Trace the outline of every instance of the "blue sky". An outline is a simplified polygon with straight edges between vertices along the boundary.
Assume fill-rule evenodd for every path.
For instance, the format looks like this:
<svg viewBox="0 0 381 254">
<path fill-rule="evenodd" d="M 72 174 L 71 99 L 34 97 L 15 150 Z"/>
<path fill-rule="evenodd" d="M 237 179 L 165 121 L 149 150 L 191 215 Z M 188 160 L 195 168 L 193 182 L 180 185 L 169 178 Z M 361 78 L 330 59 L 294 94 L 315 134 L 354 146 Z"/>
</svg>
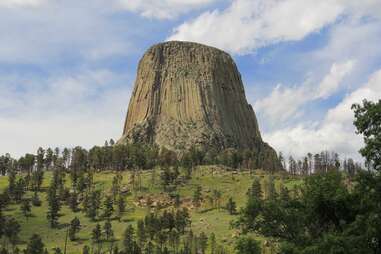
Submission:
<svg viewBox="0 0 381 254">
<path fill-rule="evenodd" d="M 323 1 L 303 0 L 57 0 L 0 0 L 0 154 L 8 152 L 16 156 L 36 151 L 39 146 L 70 146 L 81 145 L 85 147 L 103 143 L 105 139 L 120 137 L 138 62 L 145 50 L 153 44 L 168 40 L 180 40 L 195 41 L 220 48 L 230 53 L 236 62 L 242 75 L 248 100 L 254 107 L 264 139 L 279 151 L 297 156 L 326 149 L 341 152 L 343 156 L 359 158 L 358 151 L 362 144 L 361 138 L 355 135 L 352 124 L 353 116 L 350 105 L 363 99 L 378 100 L 381 96 L 381 0 L 327 0 Z"/>
</svg>

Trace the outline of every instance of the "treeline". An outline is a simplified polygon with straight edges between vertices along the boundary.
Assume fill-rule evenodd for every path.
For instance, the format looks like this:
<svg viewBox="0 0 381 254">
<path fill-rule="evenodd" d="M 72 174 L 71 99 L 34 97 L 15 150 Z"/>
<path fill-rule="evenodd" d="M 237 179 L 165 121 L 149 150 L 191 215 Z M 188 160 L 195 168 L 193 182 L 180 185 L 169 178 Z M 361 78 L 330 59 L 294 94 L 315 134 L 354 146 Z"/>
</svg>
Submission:
<svg viewBox="0 0 381 254">
<path fill-rule="evenodd" d="M 106 141 L 104 146 L 95 146 L 88 150 L 78 146 L 72 149 L 65 148 L 61 151 L 58 147 L 54 149 L 50 148 L 45 149 L 39 148 L 35 154 L 26 154 L 18 159 L 14 159 L 8 154 L 4 155 L 0 157 L 0 174 L 5 175 L 13 171 L 26 173 L 30 175 L 35 171 L 40 171 L 51 170 L 57 168 L 62 168 L 75 171 L 84 170 L 93 170 L 97 171 L 110 170 L 122 171 L 125 170 L 140 170 L 151 169 L 157 166 L 181 166 L 185 168 L 192 168 L 198 165 L 206 165 L 217 164 L 226 166 L 235 169 L 240 168 L 257 169 L 261 163 L 261 156 L 257 151 L 251 150 L 246 150 L 228 149 L 218 152 L 213 149 L 206 151 L 193 147 L 180 155 L 170 150 L 153 145 L 139 144 L 116 144 L 112 139 L 108 142 Z M 267 170 L 280 170 L 271 167 Z"/>
<path fill-rule="evenodd" d="M 280 151 L 279 155 L 279 159 L 284 167 L 290 174 L 295 175 L 310 175 L 316 173 L 327 173 L 331 171 L 338 171 L 340 170 L 346 172 L 349 176 L 353 176 L 359 171 L 363 169 L 361 163 L 355 161 L 351 158 L 341 160 L 339 154 L 336 152 L 323 151 L 315 154 L 308 153 L 300 159 L 296 159 L 292 156 L 289 156 L 288 161 Z"/>
</svg>

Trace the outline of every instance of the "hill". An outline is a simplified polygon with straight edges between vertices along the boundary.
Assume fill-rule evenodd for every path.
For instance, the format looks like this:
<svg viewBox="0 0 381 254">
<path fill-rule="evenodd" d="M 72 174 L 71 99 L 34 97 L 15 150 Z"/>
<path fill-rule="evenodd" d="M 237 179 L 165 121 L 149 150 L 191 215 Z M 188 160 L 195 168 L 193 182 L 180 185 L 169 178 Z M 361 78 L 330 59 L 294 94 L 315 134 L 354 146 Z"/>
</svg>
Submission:
<svg viewBox="0 0 381 254">
<path fill-rule="evenodd" d="M 291 189 L 301 184 L 301 180 L 280 174 L 270 175 L 258 170 L 256 172 L 228 170 L 218 166 L 200 166 L 193 171 L 191 179 L 186 182 L 179 180 L 175 190 L 164 191 L 161 177 L 162 171 L 158 169 L 144 171 L 139 174 L 140 184 L 132 183 L 133 176 L 131 172 L 122 172 L 121 190 L 126 193 L 127 211 L 118 219 L 115 211 L 111 218 L 112 227 L 114 231 L 115 242 L 102 241 L 102 249 L 106 251 L 111 244 L 122 246 L 123 233 L 129 224 L 136 228 L 137 222 L 151 212 L 158 213 L 173 210 L 175 205 L 173 195 L 179 193 L 182 207 L 186 207 L 189 211 L 192 223 L 190 229 L 196 234 L 203 232 L 209 237 L 211 233 L 215 234 L 218 243 L 230 250 L 237 234 L 235 229 L 230 228 L 230 222 L 236 219 L 238 215 L 230 215 L 224 207 L 231 196 L 239 209 L 245 204 L 247 191 L 255 178 L 259 178 L 266 196 L 266 184 L 272 176 L 278 189 L 281 183 Z M 99 217 L 94 221 L 86 217 L 82 209 L 76 212 L 72 211 L 66 203 L 61 208 L 58 228 L 51 228 L 46 218 L 48 208 L 47 193 L 49 185 L 52 180 L 52 172 L 46 172 L 42 187 L 42 191 L 39 196 L 42 203 L 40 207 L 33 206 L 31 210 L 31 217 L 25 218 L 20 209 L 21 204 L 12 204 L 4 211 L 4 215 L 13 215 L 19 222 L 21 227 L 19 247 L 24 248 L 27 240 L 36 232 L 41 236 L 49 251 L 56 247 L 64 248 L 67 228 L 71 220 L 75 217 L 79 218 L 81 225 L 81 229 L 78 234 L 78 240 L 68 242 L 67 254 L 81 253 L 84 245 L 94 245 L 91 240 L 92 231 L 97 223 L 104 224 L 106 220 Z M 93 174 L 94 188 L 102 193 L 102 203 L 106 196 L 111 194 L 112 185 L 116 172 L 108 171 Z M 195 207 L 192 201 L 195 192 L 199 185 L 202 189 L 201 194 L 202 199 L 200 207 Z M 0 191 L 4 190 L 8 184 L 7 177 L 3 176 L 0 179 Z M 65 177 L 65 185 L 68 189 L 73 185 L 68 173 Z M 33 192 L 28 191 L 24 197 L 33 198 Z M 220 193 L 220 197 L 213 201 L 216 192 Z M 101 206 L 99 213 L 103 210 L 104 206 Z M 181 173 L 179 179 L 185 175 Z"/>
</svg>

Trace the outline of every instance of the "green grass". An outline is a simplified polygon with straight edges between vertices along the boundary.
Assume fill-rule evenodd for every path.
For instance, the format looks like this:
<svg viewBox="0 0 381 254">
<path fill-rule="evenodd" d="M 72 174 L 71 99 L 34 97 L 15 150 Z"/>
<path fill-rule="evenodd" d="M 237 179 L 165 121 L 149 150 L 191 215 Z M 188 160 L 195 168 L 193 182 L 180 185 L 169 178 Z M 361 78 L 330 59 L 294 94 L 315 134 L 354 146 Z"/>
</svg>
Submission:
<svg viewBox="0 0 381 254">
<path fill-rule="evenodd" d="M 230 196 L 236 201 L 239 210 L 245 203 L 247 191 L 255 177 L 259 177 L 263 183 L 270 177 L 262 171 L 257 171 L 252 175 L 247 171 L 234 173 L 222 170 L 217 167 L 201 166 L 194 172 L 191 180 L 177 189 L 182 199 L 190 199 L 196 187 L 201 186 L 203 190 L 203 196 L 205 199 L 200 208 L 190 210 L 192 222 L 192 230 L 196 233 L 204 232 L 208 235 L 215 233 L 218 242 L 222 243 L 230 248 L 234 242 L 235 230 L 230 227 L 230 222 L 236 218 L 236 216 L 229 215 L 227 211 L 223 209 L 212 209 L 206 197 L 211 194 L 214 189 L 221 191 L 222 195 L 221 201 L 221 205 L 224 206 Z M 66 225 L 76 216 L 80 219 L 82 227 L 78 236 L 79 240 L 72 242 L 68 241 L 67 253 L 72 254 L 81 253 L 84 244 L 91 245 L 91 232 L 97 222 L 92 222 L 81 212 L 73 213 L 66 205 L 62 206 L 59 219 L 60 227 L 54 229 L 50 228 L 46 217 L 47 205 L 45 193 L 40 193 L 40 198 L 42 201 L 42 207 L 32 207 L 32 216 L 27 221 L 21 213 L 19 205 L 10 205 L 4 213 L 13 216 L 18 220 L 21 225 L 20 242 L 19 247 L 24 248 L 27 241 L 33 233 L 39 234 L 42 238 L 48 250 L 57 247 L 64 248 L 66 232 Z M 141 176 L 142 182 L 142 190 L 127 197 L 127 204 L 128 210 L 121 219 L 121 221 L 113 220 L 112 224 L 116 240 L 121 240 L 124 231 L 128 224 L 136 225 L 137 220 L 144 217 L 148 213 L 148 208 L 135 206 L 135 202 L 138 197 L 149 195 L 163 200 L 167 194 L 163 192 L 160 182 L 160 172 L 156 169 L 156 180 L 154 186 L 152 183 L 152 171 L 143 172 Z M 110 191 L 113 177 L 116 173 L 110 172 L 95 173 L 94 180 L 97 188 L 101 189 L 103 194 Z M 281 174 L 276 174 L 274 177 L 277 189 L 281 182 L 290 189 L 303 183 L 301 179 L 291 178 Z M 129 172 L 123 172 L 123 180 L 122 185 L 132 187 L 128 185 L 131 177 Z M 51 173 L 47 171 L 43 184 L 43 188 L 48 188 L 51 177 Z M 7 178 L 3 176 L 0 179 L 0 190 L 4 190 L 7 185 Z M 70 187 L 70 181 L 68 176 L 65 184 Z M 103 248 L 107 248 L 110 243 L 103 243 Z M 104 221 L 99 222 L 103 227 Z M 258 237 L 259 241 L 264 238 Z M 26 194 L 31 196 L 31 193 Z"/>
</svg>

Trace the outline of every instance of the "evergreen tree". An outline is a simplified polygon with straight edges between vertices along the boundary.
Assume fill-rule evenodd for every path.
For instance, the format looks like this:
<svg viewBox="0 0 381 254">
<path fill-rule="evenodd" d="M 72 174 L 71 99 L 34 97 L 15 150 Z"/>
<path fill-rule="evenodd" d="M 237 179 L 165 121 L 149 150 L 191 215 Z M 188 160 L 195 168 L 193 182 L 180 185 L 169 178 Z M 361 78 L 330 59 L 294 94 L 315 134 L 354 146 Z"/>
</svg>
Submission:
<svg viewBox="0 0 381 254">
<path fill-rule="evenodd" d="M 237 253 L 242 254 L 261 254 L 261 250 L 257 241 L 252 238 L 248 237 L 242 237 L 238 239 L 235 246 Z"/>
<path fill-rule="evenodd" d="M 101 227 L 98 223 L 93 230 L 92 233 L 92 238 L 90 238 L 94 241 L 92 242 L 99 243 L 101 241 L 102 233 Z"/>
<path fill-rule="evenodd" d="M 48 205 L 47 218 L 49 221 L 51 227 L 56 227 L 58 223 L 59 212 L 61 207 L 60 201 L 58 196 L 56 187 L 53 185 L 51 185 L 48 191 Z"/>
<path fill-rule="evenodd" d="M 118 212 L 118 218 L 120 219 L 124 212 L 125 212 L 126 208 L 126 199 L 124 195 L 119 195 L 117 202 Z"/>
<path fill-rule="evenodd" d="M 262 199 L 263 196 L 261 184 L 259 178 L 255 177 L 252 184 L 251 188 L 249 189 L 249 193 L 248 193 L 250 197 L 253 197 L 258 199 Z"/>
<path fill-rule="evenodd" d="M 138 243 L 141 248 L 143 247 L 146 240 L 146 235 L 144 221 L 142 220 L 138 220 L 137 225 L 137 239 Z"/>
<path fill-rule="evenodd" d="M 201 204 L 202 198 L 202 188 L 201 186 L 197 186 L 196 189 L 193 194 L 193 200 L 192 200 L 194 205 L 198 208 Z"/>
<path fill-rule="evenodd" d="M 82 254 L 90 254 L 90 250 L 89 246 L 85 245 L 82 250 Z"/>
<path fill-rule="evenodd" d="M 55 247 L 54 249 L 53 247 L 53 254 L 63 254 L 61 249 L 59 247 Z"/>
<path fill-rule="evenodd" d="M 76 191 L 72 192 L 69 196 L 69 205 L 70 209 L 74 212 L 77 212 L 78 210 L 78 195 Z"/>
<path fill-rule="evenodd" d="M 216 247 L 217 243 L 216 242 L 216 238 L 214 233 L 211 233 L 210 238 L 209 236 L 210 248 L 210 254 L 216 254 Z"/>
<path fill-rule="evenodd" d="M 30 200 L 28 199 L 24 199 L 20 207 L 21 210 L 26 219 L 31 216 L 31 207 Z"/>
<path fill-rule="evenodd" d="M 80 231 L 81 223 L 80 225 L 80 221 L 76 216 L 70 223 L 69 233 L 69 237 L 71 241 L 75 241 L 76 239 L 76 234 Z"/>
<path fill-rule="evenodd" d="M 98 213 L 98 211 L 100 207 L 101 194 L 100 191 L 92 191 L 88 200 L 86 203 L 86 213 L 89 218 L 94 221 Z"/>
<path fill-rule="evenodd" d="M 20 225 L 15 219 L 11 217 L 12 218 L 7 218 L 3 223 L 4 225 L 2 234 L 6 237 L 13 247 L 15 246 L 19 237 L 18 237 L 21 230 L 21 226 Z"/>
<path fill-rule="evenodd" d="M 39 207 L 40 205 L 41 207 L 41 201 L 39 197 L 37 192 L 34 192 L 34 194 L 31 201 L 33 206 Z"/>
<path fill-rule="evenodd" d="M 200 247 L 201 253 L 204 254 L 206 250 L 208 241 L 208 238 L 204 232 L 200 232 L 202 233 L 199 235 L 198 243 Z"/>
<path fill-rule="evenodd" d="M 125 252 L 125 254 L 134 254 L 134 244 L 135 246 L 134 237 L 134 230 L 132 226 L 130 224 L 126 229 L 124 233 L 123 239 L 123 243 Z"/>
<path fill-rule="evenodd" d="M 113 200 L 111 196 L 106 196 L 103 206 L 104 206 L 103 217 L 107 219 L 110 219 L 112 215 L 114 210 L 113 205 Z"/>
<path fill-rule="evenodd" d="M 232 197 L 230 197 L 226 205 L 226 209 L 227 209 L 230 215 L 234 215 L 236 212 L 236 203 L 234 202 Z"/>
<path fill-rule="evenodd" d="M 27 247 L 25 251 L 25 254 L 42 254 L 44 251 L 44 245 L 40 236 L 36 234 L 33 234 L 30 239 L 27 245 Z"/>
<path fill-rule="evenodd" d="M 107 241 L 113 238 L 114 234 L 112 229 L 112 225 L 110 221 L 111 220 L 107 220 L 104 225 L 103 229 L 105 233 L 105 236 Z"/>
</svg>

